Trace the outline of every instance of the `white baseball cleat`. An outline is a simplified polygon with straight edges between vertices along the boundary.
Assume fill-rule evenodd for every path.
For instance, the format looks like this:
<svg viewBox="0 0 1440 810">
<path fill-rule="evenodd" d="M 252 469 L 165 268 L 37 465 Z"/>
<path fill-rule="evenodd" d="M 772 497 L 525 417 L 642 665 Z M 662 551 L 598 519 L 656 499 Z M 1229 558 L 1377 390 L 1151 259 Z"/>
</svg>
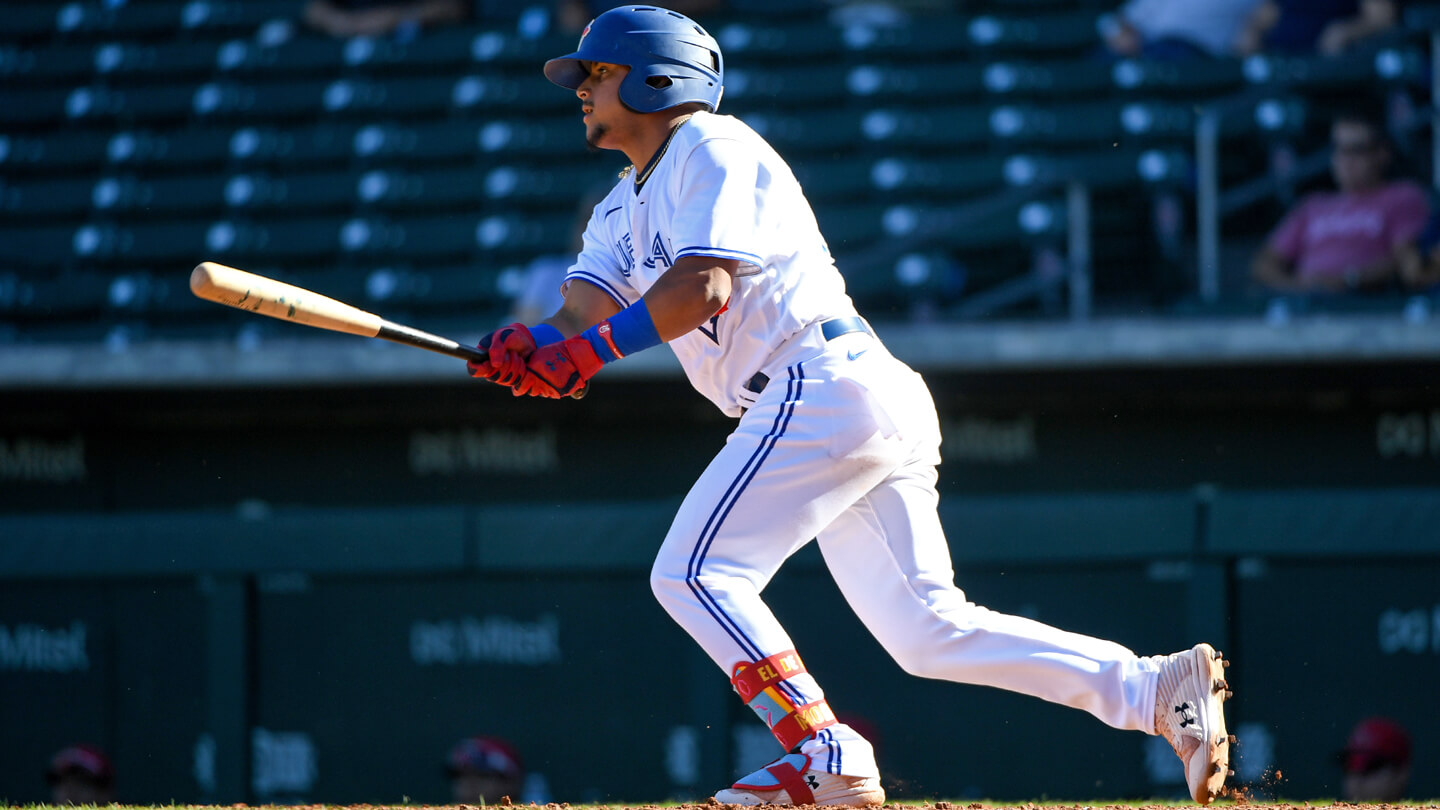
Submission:
<svg viewBox="0 0 1440 810">
<path fill-rule="evenodd" d="M 1229 769 L 1229 747 L 1234 738 L 1227 735 L 1222 702 L 1233 695 L 1222 674 L 1229 663 L 1210 644 L 1200 643 L 1190 650 L 1154 658 L 1159 664 L 1155 719 L 1156 731 L 1168 741 L 1184 764 L 1187 783 L 1193 799 L 1200 804 L 1208 804 L 1220 794 L 1227 776 L 1233 774 Z"/>
<path fill-rule="evenodd" d="M 809 756 L 797 753 L 784 756 L 767 766 L 741 779 L 730 788 L 717 792 L 713 799 L 722 804 L 753 806 L 763 805 L 792 806 L 805 805 L 863 807 L 884 804 L 885 796 L 878 777 L 861 777 L 838 775 L 811 769 Z"/>
</svg>

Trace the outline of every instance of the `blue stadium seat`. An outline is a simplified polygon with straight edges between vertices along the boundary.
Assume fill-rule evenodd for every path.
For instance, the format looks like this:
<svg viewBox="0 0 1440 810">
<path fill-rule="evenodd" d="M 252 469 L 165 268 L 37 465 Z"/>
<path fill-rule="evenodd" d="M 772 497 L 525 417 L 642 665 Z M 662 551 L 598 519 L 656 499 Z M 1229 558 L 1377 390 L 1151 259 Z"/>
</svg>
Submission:
<svg viewBox="0 0 1440 810">
<path fill-rule="evenodd" d="M 753 67 L 762 62 L 773 60 L 784 62 L 802 58 L 836 60 L 842 58 L 845 48 L 841 30 L 835 27 L 808 21 L 789 23 L 764 20 L 750 20 L 743 19 L 721 25 L 718 29 L 712 30 L 729 64 Z"/>
<path fill-rule="evenodd" d="M 356 144 L 365 126 L 359 123 L 338 121 L 302 124 L 293 126 L 263 124 L 242 127 L 231 132 L 219 129 L 175 132 L 174 138 L 186 149 L 209 151 L 221 143 L 230 161 L 242 166 L 311 166 L 347 162 L 354 155 L 361 156 Z"/>
<path fill-rule="evenodd" d="M 93 46 L 85 45 L 51 44 L 37 43 L 28 46 L 0 45 L 0 82 L 31 86 L 56 83 L 61 80 L 88 76 L 94 69 Z"/>
<path fill-rule="evenodd" d="M 0 5 L 0 19 L 4 20 L 4 38 L 9 41 L 23 43 L 38 39 L 47 38 L 55 29 L 57 15 L 61 7 L 52 3 L 20 2 L 6 2 Z"/>
<path fill-rule="evenodd" d="M 1237 92 L 1244 88 L 1245 80 L 1242 62 L 1236 59 L 1194 60 L 1183 62 L 1126 59 L 1117 62 L 1109 67 L 1112 85 L 1116 90 L 1127 93 L 1163 93 L 1173 98 L 1176 93 L 1210 97 Z"/>
<path fill-rule="evenodd" d="M 743 119 L 786 157 L 808 153 L 827 153 L 835 149 L 852 147 L 862 141 L 862 116 L 850 109 L 818 110 L 790 113 L 783 110 L 766 110 L 746 115 Z"/>
<path fill-rule="evenodd" d="M 839 66 L 833 64 L 811 65 L 802 63 L 794 66 L 774 66 L 763 68 L 726 68 L 724 104 L 736 104 L 751 108 L 755 107 L 776 106 L 780 99 L 785 107 L 818 106 L 843 100 L 849 94 L 844 83 L 836 80 Z"/>
<path fill-rule="evenodd" d="M 532 256 L 539 253 L 568 249 L 574 238 L 574 217 L 568 208 L 563 214 L 537 214 L 525 215 L 509 213 L 484 215 L 476 221 L 470 235 L 481 254 L 489 256 Z M 446 232 L 451 226 L 443 219 L 430 221 Z"/>
<path fill-rule="evenodd" d="M 852 97 L 866 99 L 872 98 L 884 100 L 888 103 L 911 103 L 976 96 L 983 88 L 983 66 L 962 61 L 924 65 L 888 65 L 862 64 L 851 67 L 844 73 L 844 87 Z"/>
<path fill-rule="evenodd" d="M 584 150 L 584 127 L 577 107 L 573 117 L 555 117 L 524 119 L 508 117 L 494 118 L 473 124 L 467 122 L 463 130 L 459 125 L 419 126 L 413 128 L 418 153 L 428 152 L 430 148 L 462 147 L 467 151 L 454 154 L 466 154 L 475 147 L 482 153 L 493 154 L 498 157 L 516 156 L 574 155 Z M 463 136 L 461 143 L 451 140 Z"/>
<path fill-rule="evenodd" d="M 0 210 L 8 217 L 38 218 L 73 217 L 85 214 L 91 206 L 93 180 L 89 178 L 38 178 L 27 181 L 15 182 L 0 178 Z"/>
<path fill-rule="evenodd" d="M 295 20 L 299 15 L 303 5 L 296 0 L 188 0 L 179 7 L 179 25 L 181 30 L 202 33 L 246 32 L 253 31 L 268 22 L 275 20 Z"/>
<path fill-rule="evenodd" d="M 267 212 L 271 215 L 288 213 L 298 216 L 308 216 L 325 213 L 341 213 L 352 208 L 356 200 L 356 173 L 348 168 L 326 171 L 296 171 L 277 173 L 262 171 L 235 173 L 223 178 L 221 183 L 223 203 L 238 214 L 242 212 Z"/>
<path fill-rule="evenodd" d="M 861 130 L 866 140 L 875 144 L 908 146 L 914 148 L 929 148 L 954 151 L 986 145 L 990 137 L 990 108 L 986 106 L 934 106 L 910 108 L 878 108 L 864 113 L 860 119 Z"/>
<path fill-rule="evenodd" d="M 1098 39 L 1096 24 L 1099 12 L 1091 10 L 1043 14 L 1030 13 L 1010 15 L 978 15 L 970 19 L 966 31 L 969 44 L 973 49 L 994 54 L 1005 53 L 1015 54 L 1062 51 L 1078 52 L 1094 46 Z"/>
<path fill-rule="evenodd" d="M 984 66 L 981 83 L 985 91 L 993 96 L 1032 98 L 1099 96 L 1112 87 L 1111 67 L 1104 63 L 1088 60 L 1052 60 L 1045 62 L 1023 61 L 995 61 Z"/>
<path fill-rule="evenodd" d="M 187 223 L 186 242 L 191 245 L 188 255 L 240 260 L 254 257 L 270 259 L 331 258 L 341 249 L 347 247 L 344 232 L 350 220 L 342 215 L 287 217 L 280 213 L 268 218 L 234 217 L 199 223 Z M 192 244 L 198 236 L 199 246 Z"/>
<path fill-rule="evenodd" d="M 907 24 L 898 26 L 850 25 L 843 29 L 842 40 L 847 50 L 853 55 L 873 59 L 883 59 L 901 62 L 918 60 L 949 62 L 969 52 L 967 29 L 968 16 L 961 14 L 916 14 Z M 937 69 L 932 76 L 932 81 L 937 87 L 949 81 L 945 71 Z"/>
<path fill-rule="evenodd" d="M 0 125 L 36 126 L 56 122 L 65 118 L 70 91 L 63 89 L 36 89 L 25 87 L 5 89 L 6 102 L 0 105 Z"/>
<path fill-rule="evenodd" d="M 952 198 L 971 195 L 1003 186 L 1006 182 L 1003 155 L 986 155 L 942 158 L 915 155 L 886 157 L 872 163 L 864 175 L 871 189 L 889 195 L 911 196 L 916 194 L 921 198 Z"/>
<path fill-rule="evenodd" d="M 112 134 L 104 130 L 67 129 L 33 134 L 0 134 L 0 169 L 8 175 L 47 174 L 55 171 L 98 166 L 105 162 Z"/>
</svg>

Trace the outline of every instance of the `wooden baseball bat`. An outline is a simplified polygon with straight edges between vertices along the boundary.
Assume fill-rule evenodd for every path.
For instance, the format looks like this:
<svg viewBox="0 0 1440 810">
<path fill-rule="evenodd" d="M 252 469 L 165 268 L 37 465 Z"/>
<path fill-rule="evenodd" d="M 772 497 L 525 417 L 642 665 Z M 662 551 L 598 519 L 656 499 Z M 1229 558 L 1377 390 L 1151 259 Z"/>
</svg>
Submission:
<svg viewBox="0 0 1440 810">
<path fill-rule="evenodd" d="M 238 309 L 317 328 L 367 337 L 375 337 L 467 360 L 488 360 L 488 352 L 425 331 L 386 320 L 375 314 L 300 287 L 213 262 L 202 262 L 193 269 L 190 279 L 191 290 L 198 297 Z M 580 399 L 588 389 L 582 388 L 571 394 L 572 398 Z"/>
</svg>

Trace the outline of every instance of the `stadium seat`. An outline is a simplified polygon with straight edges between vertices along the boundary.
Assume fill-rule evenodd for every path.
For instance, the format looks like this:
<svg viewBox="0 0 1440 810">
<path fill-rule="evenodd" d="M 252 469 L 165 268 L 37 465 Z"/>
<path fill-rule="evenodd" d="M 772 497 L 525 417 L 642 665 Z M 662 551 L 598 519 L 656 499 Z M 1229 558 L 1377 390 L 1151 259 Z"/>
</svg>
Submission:
<svg viewBox="0 0 1440 810">
<path fill-rule="evenodd" d="M 1109 65 L 1089 60 L 1054 60 L 1046 62 L 1020 61 L 996 61 L 983 66 L 981 85 L 987 93 L 995 96 L 1049 98 L 1055 97 L 1098 96 L 1111 87 L 1111 70 Z"/>
<path fill-rule="evenodd" d="M 9 87 L 4 90 L 6 97 L 5 103 L 0 104 L 0 125 L 33 126 L 59 121 L 66 116 L 67 104 L 70 97 L 70 91 L 63 89 L 34 89 L 26 87 Z"/>
<path fill-rule="evenodd" d="M 486 215 L 477 219 L 470 234 L 474 245 L 482 254 L 491 258 L 500 257 L 532 256 L 541 253 L 568 249 L 574 238 L 574 218 L 568 209 L 560 215 L 548 214 L 521 215 L 508 213 Z M 455 219 L 430 219 L 426 224 L 430 230 L 438 229 L 447 235 Z"/>
<path fill-rule="evenodd" d="M 986 143 L 990 136 L 989 120 L 990 110 L 989 106 L 975 107 L 938 106 L 913 108 L 880 108 L 864 113 L 860 120 L 861 130 L 866 140 L 878 144 L 956 150 L 976 147 Z"/>
<path fill-rule="evenodd" d="M 228 176 L 223 183 L 223 203 L 235 211 L 266 211 L 306 216 L 323 213 L 338 213 L 352 208 L 356 200 L 356 173 L 348 168 L 327 171 L 255 172 L 242 172 Z"/>
<path fill-rule="evenodd" d="M 89 178 L 38 178 L 27 181 L 16 182 L 0 179 L 0 209 L 7 217 L 20 218 L 43 218 L 80 216 L 87 212 L 91 205 L 91 192 L 94 182 Z"/>
<path fill-rule="evenodd" d="M 476 123 L 466 122 L 465 126 L 447 124 L 414 128 L 417 153 L 428 153 L 432 145 L 451 155 L 450 149 L 463 149 L 452 154 L 469 154 L 473 149 L 501 156 L 517 155 L 572 155 L 584 148 L 584 127 L 577 108 L 573 117 L 536 118 L 530 120 L 515 118 L 494 118 Z"/>
<path fill-rule="evenodd" d="M 206 77 L 216 68 L 217 43 L 205 41 L 194 42 L 171 42 L 156 44 L 141 42 L 103 42 L 92 46 L 91 68 L 94 74 L 115 81 L 143 79 L 171 82 L 178 77 Z"/>
<path fill-rule="evenodd" d="M 888 26 L 850 24 L 842 29 L 842 40 L 849 53 L 874 60 L 883 59 L 901 62 L 920 60 L 951 62 L 968 51 L 967 16 L 959 14 L 916 14 L 904 25 Z M 932 73 L 932 82 L 938 86 L 950 81 L 942 68 Z"/>
<path fill-rule="evenodd" d="M 55 31 L 57 14 L 60 8 L 57 4 L 28 2 L 6 2 L 0 5 L 0 18 L 5 19 L 4 34 L 6 40 L 26 45 L 31 41 L 48 37 Z"/>
<path fill-rule="evenodd" d="M 857 203 L 863 201 L 874 193 L 866 174 L 857 166 L 838 171 L 830 161 L 822 158 L 811 161 L 800 160 L 792 161 L 792 167 L 804 190 L 807 198 L 813 204 L 846 203 Z"/>
<path fill-rule="evenodd" d="M 0 168 L 8 175 L 48 174 L 55 171 L 98 166 L 105 161 L 112 135 L 104 130 L 65 129 L 43 133 L 6 135 L 0 133 Z"/>
<path fill-rule="evenodd" d="M 828 153 L 836 149 L 849 148 L 862 141 L 861 116 L 851 109 L 820 110 L 791 113 L 781 110 L 766 110 L 746 115 L 744 120 L 782 154 L 787 157 L 813 153 Z"/>
<path fill-rule="evenodd" d="M 814 206 L 817 221 L 833 252 L 839 253 L 846 249 L 867 245 L 884 236 L 883 217 L 887 206 L 877 203 L 839 203 L 835 204 L 818 204 Z"/>
<path fill-rule="evenodd" d="M 40 268 L 52 268 L 69 262 L 73 255 L 72 247 L 76 234 L 76 228 L 72 226 L 52 224 L 44 224 L 27 227 L 8 225 L 0 228 L 0 260 L 9 269 L 23 272 Z"/>
<path fill-rule="evenodd" d="M 1376 53 L 1345 54 L 1337 57 L 1323 56 L 1299 56 L 1257 55 L 1244 60 L 1243 69 L 1246 80 L 1256 85 L 1277 84 L 1295 90 L 1310 88 L 1332 92 L 1343 87 L 1368 87 L 1379 81 L 1395 82 L 1424 81 L 1428 78 L 1429 61 L 1420 50 L 1412 48 L 1389 48 Z"/>
<path fill-rule="evenodd" d="M 1002 156 L 988 155 L 947 158 L 916 156 L 886 157 L 871 163 L 866 175 L 870 188 L 877 192 L 893 196 L 917 195 L 921 198 L 951 198 L 971 195 L 1005 185 L 1005 162 Z"/>
<path fill-rule="evenodd" d="M 966 31 L 969 44 L 973 49 L 994 54 L 1007 53 L 1020 54 L 1053 51 L 1081 51 L 1094 46 L 1097 40 L 1096 25 L 1098 14 L 1095 10 L 1063 13 L 1010 15 L 979 15 L 971 18 Z"/>
<path fill-rule="evenodd" d="M 712 32 L 719 43 L 728 63 L 754 67 L 765 61 L 792 61 L 799 58 L 814 59 L 839 60 L 845 48 L 841 30 L 832 26 L 806 21 L 788 23 L 763 20 L 756 21 L 740 20 L 722 25 Z"/>
<path fill-rule="evenodd" d="M 926 65 L 888 65 L 862 64 L 851 67 L 844 73 L 844 87 L 852 97 L 884 99 L 891 103 L 918 103 L 926 101 L 974 96 L 982 91 L 982 66 L 969 63 L 942 63 Z"/>
<path fill-rule="evenodd" d="M 1111 84 L 1117 90 L 1127 93 L 1156 92 L 1172 97 L 1177 93 L 1208 97 L 1241 91 L 1245 82 L 1243 63 L 1237 59 L 1193 60 L 1185 62 L 1126 59 L 1109 66 Z"/>
<path fill-rule="evenodd" d="M 497 67 L 508 75 L 527 77 L 537 73 L 546 60 L 558 54 L 568 53 L 575 48 L 574 36 L 557 30 L 536 36 L 519 35 L 507 31 L 491 29 L 471 30 L 469 45 L 469 56 L 473 65 Z"/>
<path fill-rule="evenodd" d="M 298 0 L 189 0 L 179 7 L 179 23 L 181 30 L 203 33 L 238 32 L 252 32 L 265 23 L 275 20 L 293 20 L 298 16 L 302 7 Z"/>
<path fill-rule="evenodd" d="M 725 102 L 752 107 L 773 106 L 776 99 L 783 99 L 786 106 L 818 106 L 843 100 L 848 94 L 845 84 L 837 79 L 838 66 L 830 64 L 818 65 L 799 64 L 799 66 L 758 68 L 727 68 L 725 79 Z"/>
<path fill-rule="evenodd" d="M 215 137 L 223 138 L 223 148 L 230 160 L 239 165 L 314 166 L 350 161 L 363 125 L 352 122 L 320 122 L 294 126 L 268 125 L 246 126 L 229 133 L 219 129 L 183 131 L 175 133 L 174 138 L 187 149 L 207 152 L 216 146 Z"/>
<path fill-rule="evenodd" d="M 279 76 L 311 77 L 335 75 L 348 65 L 345 55 L 352 50 L 362 50 L 354 47 L 353 43 L 367 41 L 357 39 L 348 41 L 312 33 L 298 36 L 289 33 L 295 26 L 283 28 L 284 33 L 267 40 L 259 37 L 231 39 L 216 47 L 213 61 L 215 67 L 221 74 L 246 79 Z"/>
<path fill-rule="evenodd" d="M 27 85 L 56 84 L 62 80 L 86 77 L 94 70 L 94 46 L 74 44 L 58 44 L 52 45 L 37 43 L 29 46 L 0 45 L 0 81 L 21 86 Z"/>
</svg>

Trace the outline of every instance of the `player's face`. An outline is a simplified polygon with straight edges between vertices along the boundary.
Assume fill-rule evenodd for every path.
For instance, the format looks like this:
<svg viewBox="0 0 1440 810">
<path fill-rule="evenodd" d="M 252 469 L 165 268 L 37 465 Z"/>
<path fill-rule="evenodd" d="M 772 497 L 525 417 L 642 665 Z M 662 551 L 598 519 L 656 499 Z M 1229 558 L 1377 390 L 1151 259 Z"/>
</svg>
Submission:
<svg viewBox="0 0 1440 810">
<path fill-rule="evenodd" d="M 575 91 L 582 103 L 587 143 L 593 149 L 623 149 L 632 114 L 621 102 L 619 96 L 619 85 L 630 69 L 626 66 L 598 62 L 586 63 L 590 73 Z"/>
</svg>

